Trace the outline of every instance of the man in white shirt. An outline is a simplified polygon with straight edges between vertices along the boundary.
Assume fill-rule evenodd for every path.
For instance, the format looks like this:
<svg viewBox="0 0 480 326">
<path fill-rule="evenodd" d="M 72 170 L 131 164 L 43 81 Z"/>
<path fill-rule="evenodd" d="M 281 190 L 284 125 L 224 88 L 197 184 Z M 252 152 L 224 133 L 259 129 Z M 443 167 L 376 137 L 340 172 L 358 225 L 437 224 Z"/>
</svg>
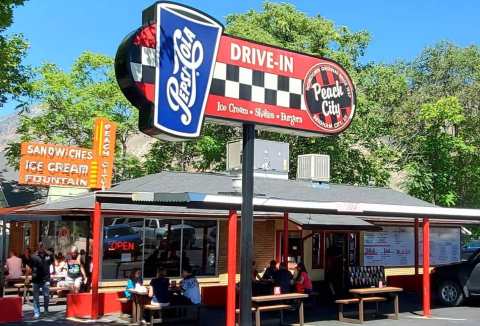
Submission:
<svg viewBox="0 0 480 326">
<path fill-rule="evenodd" d="M 12 280 L 19 279 L 23 275 L 22 268 L 22 259 L 16 256 L 15 252 L 14 251 L 10 251 L 10 255 L 8 259 L 6 261 L 6 268 L 8 272 L 8 274 L 6 277 L 7 280 Z"/>
</svg>

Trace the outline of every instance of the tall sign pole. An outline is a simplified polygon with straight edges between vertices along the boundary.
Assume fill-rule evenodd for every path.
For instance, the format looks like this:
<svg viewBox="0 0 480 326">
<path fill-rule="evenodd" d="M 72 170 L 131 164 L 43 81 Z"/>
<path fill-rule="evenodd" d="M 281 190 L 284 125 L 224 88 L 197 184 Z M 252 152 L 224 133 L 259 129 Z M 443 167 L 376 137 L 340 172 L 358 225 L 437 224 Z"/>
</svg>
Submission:
<svg viewBox="0 0 480 326">
<path fill-rule="evenodd" d="M 243 124 L 243 150 L 242 155 L 243 159 L 242 166 L 242 195 L 241 218 L 241 265 L 240 288 L 240 325 L 244 325 L 248 326 L 252 325 L 251 310 L 252 284 L 252 268 L 253 246 L 253 194 L 254 176 L 253 172 L 254 158 L 255 124 Z"/>
</svg>

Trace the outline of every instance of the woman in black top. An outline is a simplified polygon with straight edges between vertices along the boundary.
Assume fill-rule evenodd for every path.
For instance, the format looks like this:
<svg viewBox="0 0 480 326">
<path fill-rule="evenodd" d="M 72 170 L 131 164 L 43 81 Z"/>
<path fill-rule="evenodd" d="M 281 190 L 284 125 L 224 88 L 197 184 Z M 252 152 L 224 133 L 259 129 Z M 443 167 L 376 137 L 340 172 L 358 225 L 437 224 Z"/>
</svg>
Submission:
<svg viewBox="0 0 480 326">
<path fill-rule="evenodd" d="M 168 292 L 170 281 L 166 276 L 166 272 L 164 268 L 159 268 L 156 278 L 152 279 L 150 283 L 149 293 L 149 297 L 151 297 L 151 303 L 157 305 L 163 306 L 167 306 L 170 304 L 169 291 Z"/>
</svg>

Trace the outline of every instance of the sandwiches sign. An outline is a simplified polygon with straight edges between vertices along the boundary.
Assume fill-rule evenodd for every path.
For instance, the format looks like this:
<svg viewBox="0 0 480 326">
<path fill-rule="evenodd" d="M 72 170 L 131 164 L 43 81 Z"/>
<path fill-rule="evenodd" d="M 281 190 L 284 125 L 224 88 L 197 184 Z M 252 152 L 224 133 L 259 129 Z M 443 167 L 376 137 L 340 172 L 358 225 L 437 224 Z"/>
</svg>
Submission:
<svg viewBox="0 0 480 326">
<path fill-rule="evenodd" d="M 199 136 L 204 119 L 210 119 L 228 125 L 240 125 L 244 123 L 255 123 L 258 128 L 303 135 L 328 135 L 340 133 L 350 125 L 355 112 L 355 91 L 353 83 L 346 70 L 334 61 L 250 41 L 223 34 L 223 26 L 210 16 L 186 6 L 161 1 L 143 12 L 143 26 L 125 38 L 118 49 L 115 62 L 117 80 L 124 94 L 140 112 L 139 126 L 143 132 L 159 138 L 170 139 L 194 138 Z"/>
<path fill-rule="evenodd" d="M 95 118 L 94 131 L 93 149 L 73 146 L 27 142 L 21 144 L 21 155 L 19 167 L 19 184 L 23 184 L 37 186 L 54 186 L 105 189 L 110 188 L 112 179 L 114 154 L 116 135 L 116 124 L 104 118 Z"/>
</svg>

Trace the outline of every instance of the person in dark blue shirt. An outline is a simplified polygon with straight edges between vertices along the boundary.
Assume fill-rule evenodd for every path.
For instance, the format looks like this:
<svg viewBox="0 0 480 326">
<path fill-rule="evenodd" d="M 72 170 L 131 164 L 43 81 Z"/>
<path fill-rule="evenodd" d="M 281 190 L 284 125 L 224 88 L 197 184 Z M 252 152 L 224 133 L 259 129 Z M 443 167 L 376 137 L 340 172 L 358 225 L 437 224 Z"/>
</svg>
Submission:
<svg viewBox="0 0 480 326">
<path fill-rule="evenodd" d="M 152 279 L 150 283 L 149 293 L 149 297 L 151 297 L 151 304 L 156 305 L 163 306 L 167 306 L 170 304 L 170 300 L 169 287 L 170 283 L 169 278 L 166 277 L 166 270 L 163 268 L 159 268 L 157 272 L 156 278 Z"/>
<path fill-rule="evenodd" d="M 291 290 L 291 284 L 293 277 L 293 276 L 288 269 L 286 264 L 287 263 L 283 262 L 279 264 L 279 269 L 275 275 L 275 284 L 279 286 L 282 294 L 285 293 L 289 293 Z"/>
</svg>

